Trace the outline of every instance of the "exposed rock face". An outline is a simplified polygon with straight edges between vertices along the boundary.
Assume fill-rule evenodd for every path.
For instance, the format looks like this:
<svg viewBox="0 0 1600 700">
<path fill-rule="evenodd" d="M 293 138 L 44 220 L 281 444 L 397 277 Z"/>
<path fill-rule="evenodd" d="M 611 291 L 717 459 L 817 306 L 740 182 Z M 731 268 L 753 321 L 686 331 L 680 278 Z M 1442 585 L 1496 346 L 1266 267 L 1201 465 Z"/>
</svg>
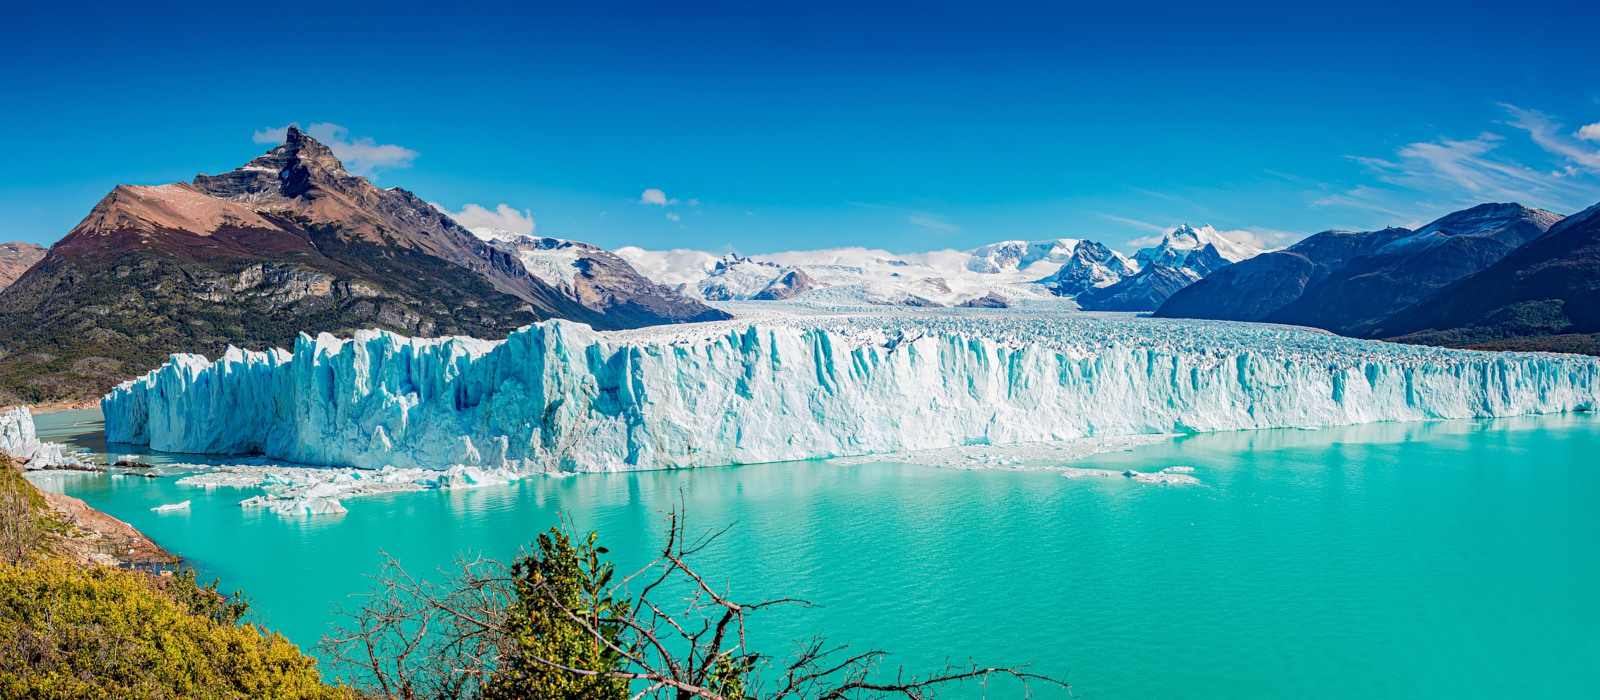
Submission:
<svg viewBox="0 0 1600 700">
<path fill-rule="evenodd" d="M 1039 281 L 1058 296 L 1073 297 L 1095 288 L 1108 286 L 1138 272 L 1137 265 L 1126 257 L 1097 242 L 1085 240 L 1077 245 L 1072 255 L 1055 274 Z"/>
<path fill-rule="evenodd" d="M 598 329 L 610 330 L 668 323 L 696 322 L 729 319 L 730 315 L 646 279 L 615 254 L 586 243 L 555 238 L 498 232 L 492 235 L 491 245 L 517 256 L 531 274 L 575 304 L 579 308 L 564 308 L 562 317 L 585 322 Z"/>
<path fill-rule="evenodd" d="M 755 300 L 767 300 L 774 301 L 788 299 L 807 292 L 828 286 L 819 283 L 799 268 L 791 268 L 751 298 Z"/>
<path fill-rule="evenodd" d="M 1198 280 L 1198 275 L 1185 268 L 1174 267 L 1159 263 L 1149 263 L 1137 274 L 1110 286 L 1090 290 L 1079 295 L 1076 300 L 1085 311 L 1152 311 L 1174 293 Z"/>
<path fill-rule="evenodd" d="M 494 339 L 521 325 L 553 316 L 592 322 L 601 315 L 531 275 L 516 254 L 481 241 L 441 212 L 401 188 L 381 189 L 345 171 L 329 149 L 291 126 L 285 143 L 234 171 L 216 176 L 200 175 L 191 183 L 116 187 L 38 263 L 0 295 L 0 403 L 84 398 L 101 394 L 121 378 L 154 367 L 173 351 L 219 353 L 229 344 L 252 347 L 292 345 L 297 333 L 378 327 L 418 336 L 457 334 Z M 633 325 L 663 322 L 643 314 L 628 320 Z"/>
<path fill-rule="evenodd" d="M 957 306 L 964 308 L 1008 308 L 1009 304 L 1007 299 L 997 293 L 991 292 L 985 296 L 967 300 Z"/>
<path fill-rule="evenodd" d="M 1199 281 L 1174 293 L 1154 314 L 1158 317 L 1197 318 L 1243 321 L 1260 321 L 1300 297 L 1308 289 L 1323 281 L 1354 258 L 1411 233 L 1408 229 L 1390 228 L 1373 232 L 1327 231 L 1315 234 L 1285 249 L 1262 254 L 1219 270 Z"/>
<path fill-rule="evenodd" d="M 1429 297 L 1378 322 L 1368 334 L 1408 342 L 1486 349 L 1542 350 L 1600 354 L 1600 203 L 1551 226 L 1547 233 L 1519 247 L 1479 272 L 1463 277 Z"/>
<path fill-rule="evenodd" d="M 1166 251 L 1156 255 L 1146 255 L 1144 265 L 1137 274 L 1124 278 L 1112 285 L 1092 289 L 1079 295 L 1076 300 L 1083 309 L 1093 311 L 1154 311 L 1176 292 L 1231 263 L 1220 254 L 1216 245 L 1207 242 L 1203 247 L 1187 250 L 1180 258 L 1164 245 L 1155 251 Z"/>
<path fill-rule="evenodd" d="M 46 252 L 44 247 L 34 244 L 18 242 L 0 243 L 0 291 L 10 285 L 29 268 L 43 258 Z"/>
</svg>

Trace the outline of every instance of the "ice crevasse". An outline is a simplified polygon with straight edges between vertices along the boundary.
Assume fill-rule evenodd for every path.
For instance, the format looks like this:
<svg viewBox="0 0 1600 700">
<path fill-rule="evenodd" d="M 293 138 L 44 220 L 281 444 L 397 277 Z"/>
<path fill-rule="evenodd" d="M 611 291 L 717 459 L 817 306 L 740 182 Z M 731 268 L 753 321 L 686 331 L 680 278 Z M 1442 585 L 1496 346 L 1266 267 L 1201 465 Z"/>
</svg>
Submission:
<svg viewBox="0 0 1600 700">
<path fill-rule="evenodd" d="M 1187 322 L 1014 319 L 986 324 L 953 319 L 850 320 L 701 324 L 655 333 L 599 333 L 581 324 L 554 320 L 518 329 L 503 341 L 408 338 L 382 331 L 360 331 L 350 339 L 301 335 L 292 351 L 249 352 L 231 348 L 215 363 L 197 355 L 175 355 L 162 367 L 119 386 L 102 399 L 108 440 L 172 452 L 264 455 L 300 463 L 364 468 L 476 466 L 534 472 L 657 469 L 887 453 L 978 444 L 1014 444 L 1099 436 L 1289 427 L 1593 410 L 1600 395 L 1600 358 L 1546 354 L 1481 353 L 1360 341 L 1290 329 Z"/>
</svg>

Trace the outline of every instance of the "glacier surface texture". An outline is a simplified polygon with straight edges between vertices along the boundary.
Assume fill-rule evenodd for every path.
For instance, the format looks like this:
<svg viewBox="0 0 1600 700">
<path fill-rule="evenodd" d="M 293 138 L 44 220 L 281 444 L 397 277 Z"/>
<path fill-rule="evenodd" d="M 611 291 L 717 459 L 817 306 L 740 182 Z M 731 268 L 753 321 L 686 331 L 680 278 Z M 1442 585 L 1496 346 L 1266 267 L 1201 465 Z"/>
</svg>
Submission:
<svg viewBox="0 0 1600 700">
<path fill-rule="evenodd" d="M 312 465 L 446 469 L 457 464 L 529 472 L 659 469 L 901 452 L 967 445 L 1029 443 L 1088 437 L 1325 425 L 1593 410 L 1600 394 L 1600 358 L 1545 354 L 1482 353 L 1354 340 L 1285 327 L 1088 315 L 970 313 L 794 315 L 603 333 L 558 320 L 520 329 L 501 342 L 465 338 L 413 339 L 379 331 L 360 331 L 351 339 L 301 336 L 292 351 L 249 352 L 231 348 L 216 363 L 196 355 L 176 355 L 162 367 L 116 388 L 102 400 L 108 440 L 172 452 L 263 455 Z"/>
</svg>

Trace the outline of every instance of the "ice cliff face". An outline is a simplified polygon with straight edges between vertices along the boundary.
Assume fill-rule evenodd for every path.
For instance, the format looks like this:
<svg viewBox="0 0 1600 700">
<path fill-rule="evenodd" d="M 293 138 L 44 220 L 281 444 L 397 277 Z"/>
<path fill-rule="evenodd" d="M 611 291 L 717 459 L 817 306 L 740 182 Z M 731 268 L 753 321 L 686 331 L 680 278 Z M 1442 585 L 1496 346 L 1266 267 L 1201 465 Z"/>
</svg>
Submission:
<svg viewBox="0 0 1600 700">
<path fill-rule="evenodd" d="M 29 408 L 18 406 L 0 414 L 0 450 L 17 459 L 31 458 L 41 445 L 36 436 L 35 426 Z"/>
<path fill-rule="evenodd" d="M 36 428 L 30 410 L 24 406 L 17 406 L 0 415 L 0 449 L 14 459 L 20 460 L 27 469 L 44 469 L 56 467 L 81 465 L 81 461 L 74 455 L 69 447 L 60 443 L 40 442 L 37 437 Z"/>
<path fill-rule="evenodd" d="M 918 314 L 768 318 L 756 324 L 734 321 L 651 331 L 601 333 L 559 320 L 527 327 L 498 342 L 464 339 L 411 339 L 380 331 L 361 331 L 352 339 L 301 336 L 293 351 L 247 352 L 231 349 L 216 363 L 188 354 L 117 388 L 102 400 L 108 440 L 179 452 L 254 453 L 310 464 L 376 468 L 506 467 L 525 472 L 652 469 L 747 463 L 1101 436 L 1491 416 L 1594 409 L 1600 389 L 1600 359 L 1580 356 L 1479 353 L 1359 341 L 1295 330 L 1237 324 L 1084 317 L 1051 317 L 948 310 Z"/>
</svg>

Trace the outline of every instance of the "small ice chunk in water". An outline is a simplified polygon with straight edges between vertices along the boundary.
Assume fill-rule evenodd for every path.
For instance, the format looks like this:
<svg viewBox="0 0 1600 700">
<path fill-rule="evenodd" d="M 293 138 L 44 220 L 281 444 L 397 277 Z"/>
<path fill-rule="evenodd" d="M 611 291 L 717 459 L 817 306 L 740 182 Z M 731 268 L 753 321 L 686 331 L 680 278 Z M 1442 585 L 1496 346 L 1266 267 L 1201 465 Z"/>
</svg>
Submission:
<svg viewBox="0 0 1600 700">
<path fill-rule="evenodd" d="M 188 509 L 191 503 L 191 500 L 186 500 L 179 503 L 173 504 L 165 504 L 152 508 L 151 511 L 164 512 Z"/>
</svg>

